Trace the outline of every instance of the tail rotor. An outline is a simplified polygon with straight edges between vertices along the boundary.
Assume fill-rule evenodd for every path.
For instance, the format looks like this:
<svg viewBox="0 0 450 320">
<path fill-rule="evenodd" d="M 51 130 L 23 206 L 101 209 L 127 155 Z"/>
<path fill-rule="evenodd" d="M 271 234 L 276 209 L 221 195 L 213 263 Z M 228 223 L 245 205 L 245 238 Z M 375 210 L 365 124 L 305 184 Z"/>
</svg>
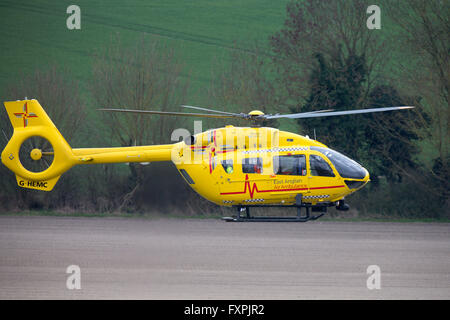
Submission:
<svg viewBox="0 0 450 320">
<path fill-rule="evenodd" d="M 21 146 L 19 150 L 19 159 L 23 167 L 29 171 L 34 173 L 38 173 L 43 172 L 50 167 L 54 160 L 54 152 L 53 147 L 49 140 L 45 138 L 38 136 L 32 136 L 24 141 Z"/>
</svg>

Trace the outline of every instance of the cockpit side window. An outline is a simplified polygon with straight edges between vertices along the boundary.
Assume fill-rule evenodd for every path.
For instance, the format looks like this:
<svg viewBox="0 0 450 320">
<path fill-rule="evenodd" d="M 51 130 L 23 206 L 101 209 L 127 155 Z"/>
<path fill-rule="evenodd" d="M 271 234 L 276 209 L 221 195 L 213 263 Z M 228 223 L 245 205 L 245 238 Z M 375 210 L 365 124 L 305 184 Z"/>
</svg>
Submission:
<svg viewBox="0 0 450 320">
<path fill-rule="evenodd" d="M 316 147 L 312 146 L 310 150 L 315 150 L 321 153 L 330 160 L 330 161 L 334 166 L 338 173 L 344 178 L 362 179 L 366 176 L 366 172 L 363 167 L 353 160 L 334 150 L 326 148 L 320 147 Z"/>
<path fill-rule="evenodd" d="M 310 167 L 311 175 L 314 176 L 318 176 L 333 177 L 335 176 L 329 164 L 320 156 L 311 154 L 309 158 L 310 160 Z"/>
<path fill-rule="evenodd" d="M 231 159 L 225 159 L 227 160 L 222 160 L 221 163 L 226 173 L 230 174 L 233 173 L 234 169 L 233 168 L 233 160 Z"/>
<path fill-rule="evenodd" d="M 274 174 L 279 175 L 291 175 L 306 176 L 306 159 L 305 155 L 288 155 L 286 156 L 273 156 L 273 164 Z"/>
<path fill-rule="evenodd" d="M 242 162 L 242 172 L 245 173 L 258 173 L 258 174 L 262 173 L 263 167 L 262 159 L 258 157 L 259 158 L 244 158 Z"/>
</svg>

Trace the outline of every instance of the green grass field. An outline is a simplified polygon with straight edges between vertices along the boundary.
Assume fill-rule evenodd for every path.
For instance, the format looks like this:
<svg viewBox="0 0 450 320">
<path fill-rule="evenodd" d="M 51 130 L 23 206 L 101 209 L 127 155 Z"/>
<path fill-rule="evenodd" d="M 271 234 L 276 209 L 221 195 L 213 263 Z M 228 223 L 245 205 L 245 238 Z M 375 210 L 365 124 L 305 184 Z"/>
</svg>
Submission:
<svg viewBox="0 0 450 320">
<path fill-rule="evenodd" d="M 59 1 L 25 1 L 1 0 L 0 5 L 0 58 L 0 88 L 23 74 L 54 63 L 64 66 L 73 72 L 84 89 L 90 77 L 92 54 L 106 45 L 118 34 L 124 44 L 131 44 L 143 34 L 162 41 L 175 48 L 186 67 L 186 76 L 191 76 L 191 83 L 188 103 L 201 103 L 206 100 L 204 88 L 210 85 L 211 69 L 213 61 L 228 58 L 226 51 L 233 47 L 233 41 L 239 41 L 241 50 L 246 50 L 245 43 L 254 40 L 265 42 L 271 34 L 280 29 L 284 20 L 287 0 L 278 1 L 262 0 L 238 1 L 209 1 L 205 0 L 187 1 L 176 0 L 126 1 Z M 77 4 L 81 10 L 81 30 L 69 30 L 66 26 L 66 21 L 69 16 L 65 11 L 70 4 Z"/>
<path fill-rule="evenodd" d="M 207 89 L 211 83 L 214 66 L 227 64 L 230 49 L 248 50 L 255 41 L 267 46 L 269 37 L 282 28 L 286 17 L 286 5 L 290 0 L 250 0 L 244 1 L 228 0 L 198 0 L 194 1 L 172 0 L 88 1 L 24 0 L 20 1 L 0 0 L 0 96 L 5 96 L 6 86 L 10 83 L 37 69 L 45 69 L 54 64 L 67 68 L 79 82 L 89 111 L 99 106 L 90 105 L 88 85 L 91 75 L 92 54 L 120 38 L 122 44 L 133 45 L 143 35 L 164 42 L 170 47 L 174 48 L 185 67 L 184 76 L 189 78 L 190 84 L 186 104 L 207 105 L 211 102 L 208 96 Z M 81 30 L 69 30 L 66 25 L 66 20 L 71 15 L 66 13 L 67 7 L 72 4 L 78 5 L 81 10 Z M 382 6 L 383 0 L 379 0 L 383 13 L 382 19 L 383 29 L 374 31 L 389 39 L 395 31 L 393 23 L 385 13 L 388 8 Z M 286 130 L 297 130 L 297 125 L 292 121 L 280 120 L 280 128 Z M 273 105 L 273 112 L 285 111 Z M 97 114 L 89 112 L 90 117 L 97 118 Z M 394 51 L 389 60 L 396 60 Z"/>
</svg>

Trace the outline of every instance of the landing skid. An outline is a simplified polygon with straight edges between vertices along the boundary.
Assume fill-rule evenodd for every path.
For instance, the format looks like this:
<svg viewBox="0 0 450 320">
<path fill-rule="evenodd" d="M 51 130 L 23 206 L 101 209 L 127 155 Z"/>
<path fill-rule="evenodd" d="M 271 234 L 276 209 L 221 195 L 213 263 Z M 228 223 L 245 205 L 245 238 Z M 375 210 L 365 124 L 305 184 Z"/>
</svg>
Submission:
<svg viewBox="0 0 450 320">
<path fill-rule="evenodd" d="M 281 217 L 265 217 L 258 216 L 260 217 L 255 217 L 250 215 L 250 207 L 246 206 L 246 207 L 237 206 L 237 217 L 223 217 L 222 220 L 229 222 L 306 222 L 312 220 L 316 220 L 324 215 L 323 213 L 316 215 L 310 215 L 310 211 L 311 207 L 309 206 L 304 206 L 306 212 L 305 216 L 301 214 L 301 210 L 302 206 L 295 206 L 297 209 L 297 216 Z M 240 215 L 245 211 L 245 216 Z"/>
</svg>

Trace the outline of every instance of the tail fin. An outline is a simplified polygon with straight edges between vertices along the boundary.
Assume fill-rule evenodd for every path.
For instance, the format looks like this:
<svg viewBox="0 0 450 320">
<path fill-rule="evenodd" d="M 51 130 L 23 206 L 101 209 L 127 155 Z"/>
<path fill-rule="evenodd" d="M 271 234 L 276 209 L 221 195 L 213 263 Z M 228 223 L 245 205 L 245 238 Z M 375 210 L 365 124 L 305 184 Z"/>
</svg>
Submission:
<svg viewBox="0 0 450 320">
<path fill-rule="evenodd" d="M 61 174 L 71 168 L 76 162 L 71 148 L 51 120 L 37 100 L 22 100 L 6 102 L 4 104 L 14 131 L 13 135 L 1 155 L 1 159 L 4 165 L 16 174 L 18 185 L 22 187 L 47 191 L 51 191 L 58 180 Z M 46 149 L 42 148 L 45 144 Z"/>
</svg>

